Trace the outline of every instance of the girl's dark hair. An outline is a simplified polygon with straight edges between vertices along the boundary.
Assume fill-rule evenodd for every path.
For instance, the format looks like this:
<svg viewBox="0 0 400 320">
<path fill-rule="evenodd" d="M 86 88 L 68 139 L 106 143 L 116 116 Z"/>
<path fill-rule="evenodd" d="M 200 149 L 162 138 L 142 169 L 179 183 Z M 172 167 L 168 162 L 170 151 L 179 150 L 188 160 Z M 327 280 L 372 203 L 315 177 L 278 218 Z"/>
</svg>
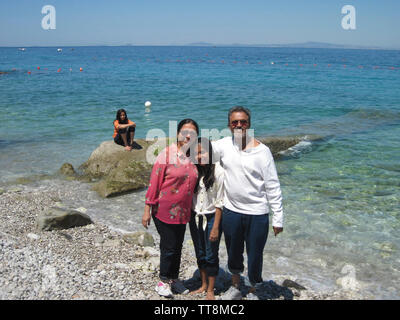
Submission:
<svg viewBox="0 0 400 320">
<path fill-rule="evenodd" d="M 207 150 L 209 154 L 209 160 L 208 164 L 204 165 L 196 164 L 196 166 L 198 170 L 198 177 L 194 192 L 195 193 L 197 193 L 199 188 L 199 183 L 202 176 L 203 178 L 203 182 L 207 190 L 212 187 L 215 181 L 215 165 L 213 162 L 212 155 L 213 153 L 211 141 L 208 139 L 203 137 L 199 137 L 198 140 L 198 144 L 200 144 L 202 150 Z"/>
<path fill-rule="evenodd" d="M 126 111 L 123 109 L 119 109 L 116 114 L 116 121 L 117 119 L 120 124 L 127 124 L 128 122 L 128 117 Z M 121 120 L 120 117 L 121 117 L 121 113 L 125 113 L 125 120 Z"/>
</svg>

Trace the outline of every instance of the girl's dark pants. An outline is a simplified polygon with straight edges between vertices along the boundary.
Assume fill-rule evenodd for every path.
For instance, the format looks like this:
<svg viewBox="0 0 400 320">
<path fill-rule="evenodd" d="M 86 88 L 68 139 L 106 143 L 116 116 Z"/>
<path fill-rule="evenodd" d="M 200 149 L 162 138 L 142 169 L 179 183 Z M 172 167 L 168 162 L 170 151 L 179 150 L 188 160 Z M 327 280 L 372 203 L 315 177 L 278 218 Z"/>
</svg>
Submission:
<svg viewBox="0 0 400 320">
<path fill-rule="evenodd" d="M 219 260 L 218 255 L 221 232 L 222 232 L 222 226 L 220 225 L 219 233 L 219 237 L 217 241 L 211 242 L 209 239 L 210 233 L 213 226 L 215 217 L 215 213 L 211 214 L 204 215 L 199 215 L 199 226 L 196 225 L 195 219 L 196 213 L 192 211 L 191 219 L 189 224 L 190 230 L 191 235 L 195 250 L 197 260 L 198 268 L 206 271 L 208 276 L 217 276 L 219 269 Z M 203 230 L 203 219 L 207 219 L 207 224 L 205 230 Z"/>
</svg>

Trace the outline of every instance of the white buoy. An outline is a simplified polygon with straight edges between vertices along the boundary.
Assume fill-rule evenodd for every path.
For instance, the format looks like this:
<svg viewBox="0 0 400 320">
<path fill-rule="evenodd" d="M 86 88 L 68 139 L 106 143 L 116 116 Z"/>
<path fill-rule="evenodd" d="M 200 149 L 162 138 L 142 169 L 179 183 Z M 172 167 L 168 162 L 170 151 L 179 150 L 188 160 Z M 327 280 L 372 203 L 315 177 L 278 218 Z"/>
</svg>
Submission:
<svg viewBox="0 0 400 320">
<path fill-rule="evenodd" d="M 145 106 L 146 108 L 150 108 L 152 104 L 151 103 L 150 101 L 146 101 L 145 104 Z"/>
</svg>

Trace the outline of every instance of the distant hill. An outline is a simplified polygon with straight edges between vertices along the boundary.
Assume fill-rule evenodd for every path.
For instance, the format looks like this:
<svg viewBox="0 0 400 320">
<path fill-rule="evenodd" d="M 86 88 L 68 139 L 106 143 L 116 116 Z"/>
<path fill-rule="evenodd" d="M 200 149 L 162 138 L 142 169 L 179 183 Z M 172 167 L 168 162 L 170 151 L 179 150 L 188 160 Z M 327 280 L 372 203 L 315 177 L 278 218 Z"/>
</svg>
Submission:
<svg viewBox="0 0 400 320">
<path fill-rule="evenodd" d="M 241 44 L 237 43 L 231 44 L 216 44 L 205 42 L 198 42 L 187 44 L 187 46 L 194 46 L 215 47 L 280 47 L 303 48 L 326 48 L 335 49 L 333 48 L 340 49 L 385 49 L 380 47 L 351 45 L 337 44 L 318 42 L 313 42 L 308 42 L 299 43 L 285 44 Z"/>
<path fill-rule="evenodd" d="M 187 46 L 216 46 L 216 45 L 211 43 L 205 42 L 197 42 L 193 43 L 187 44 Z"/>
<path fill-rule="evenodd" d="M 279 45 L 271 45 L 269 46 L 288 47 L 309 48 L 331 48 L 350 49 L 381 49 L 378 47 L 363 46 L 353 45 L 349 45 L 337 44 L 318 42 L 306 42 L 302 43 L 287 44 Z"/>
</svg>

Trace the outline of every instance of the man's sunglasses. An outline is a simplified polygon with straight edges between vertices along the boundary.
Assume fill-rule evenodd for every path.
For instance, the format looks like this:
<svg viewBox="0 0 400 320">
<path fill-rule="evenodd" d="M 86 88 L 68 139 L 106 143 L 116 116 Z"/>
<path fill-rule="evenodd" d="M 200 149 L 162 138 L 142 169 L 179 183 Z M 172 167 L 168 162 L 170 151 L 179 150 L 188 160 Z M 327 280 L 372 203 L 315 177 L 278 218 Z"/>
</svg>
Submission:
<svg viewBox="0 0 400 320">
<path fill-rule="evenodd" d="M 248 120 L 233 120 L 232 122 L 231 120 L 231 125 L 235 127 L 238 126 L 238 125 L 240 122 L 243 127 L 247 127 L 248 123 Z"/>
</svg>

